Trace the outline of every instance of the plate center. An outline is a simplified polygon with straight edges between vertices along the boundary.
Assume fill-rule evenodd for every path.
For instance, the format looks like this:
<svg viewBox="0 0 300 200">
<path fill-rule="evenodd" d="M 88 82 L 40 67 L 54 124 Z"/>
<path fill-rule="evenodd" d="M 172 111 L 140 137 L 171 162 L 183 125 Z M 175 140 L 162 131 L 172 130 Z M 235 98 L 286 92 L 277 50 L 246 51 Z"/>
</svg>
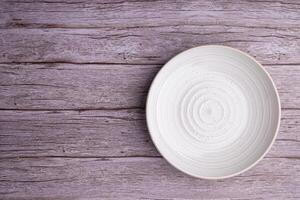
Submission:
<svg viewBox="0 0 300 200">
<path fill-rule="evenodd" d="M 207 100 L 200 106 L 199 113 L 200 119 L 205 123 L 211 125 L 211 124 L 215 124 L 222 120 L 224 116 L 224 109 L 220 103 L 218 101 L 214 100 Z"/>
</svg>

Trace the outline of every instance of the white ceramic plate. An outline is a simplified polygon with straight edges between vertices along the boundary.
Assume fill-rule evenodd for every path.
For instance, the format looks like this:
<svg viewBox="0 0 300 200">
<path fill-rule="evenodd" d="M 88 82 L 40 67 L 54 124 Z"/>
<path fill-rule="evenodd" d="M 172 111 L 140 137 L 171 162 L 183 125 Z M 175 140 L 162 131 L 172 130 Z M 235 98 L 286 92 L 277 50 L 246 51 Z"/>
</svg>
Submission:
<svg viewBox="0 0 300 200">
<path fill-rule="evenodd" d="M 230 177 L 243 172 L 255 165 L 266 153 L 270 148 L 276 137 L 280 122 L 280 102 L 277 90 L 270 76 L 257 61 L 243 52 L 229 47 L 212 45 L 193 48 L 181 53 L 173 58 L 162 68 L 153 81 L 148 95 L 146 108 L 147 122 L 151 137 L 156 147 L 166 160 L 181 171 L 196 177 L 210 179 L 217 179 Z"/>
</svg>

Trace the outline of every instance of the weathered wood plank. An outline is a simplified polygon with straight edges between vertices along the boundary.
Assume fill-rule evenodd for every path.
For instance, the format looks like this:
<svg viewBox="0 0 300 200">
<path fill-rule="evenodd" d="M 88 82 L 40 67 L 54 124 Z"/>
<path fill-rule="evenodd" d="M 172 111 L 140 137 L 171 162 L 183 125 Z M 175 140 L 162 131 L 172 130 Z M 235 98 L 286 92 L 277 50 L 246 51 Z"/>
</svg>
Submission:
<svg viewBox="0 0 300 200">
<path fill-rule="evenodd" d="M 239 27 L 218 25 L 200 25 L 198 26 L 188 25 L 179 26 L 161 27 L 121 29 L 106 28 L 94 29 L 1 29 L 0 36 L 0 63 L 15 62 L 59 62 L 82 63 L 119 63 L 162 64 L 178 53 L 189 48 L 201 45 L 212 44 L 221 44 L 237 48 L 251 54 L 264 64 L 300 64 L 300 43 L 299 34 L 300 28 L 293 30 L 287 29 L 279 30 L 243 27 Z"/>
<path fill-rule="evenodd" d="M 0 118 L 0 127 L 1 131 L 0 138 L 0 157 L 49 156 L 74 156 L 103 157 L 126 156 L 159 156 L 156 150 L 153 146 L 147 129 L 143 110 L 136 110 L 104 111 L 27 111 L 1 111 Z"/>
<path fill-rule="evenodd" d="M 161 66 L 157 65 L 90 65 L 56 64 L 44 64 L 14 65 L 0 64 L 0 109 L 103 109 L 140 108 L 144 108 L 146 98 L 151 82 Z M 279 91 L 283 108 L 300 108 L 300 65 L 294 66 L 266 66 L 277 86 Z"/>
<path fill-rule="evenodd" d="M 117 158 L 105 159 L 75 158 L 69 159 L 55 158 L 39 159 L 41 158 L 13 159 L 1 159 L 0 166 L 0 189 L 1 199 L 8 199 L 12 198 L 25 199 L 40 199 L 44 198 L 65 199 L 86 198 L 105 199 L 300 199 L 300 193 L 299 176 L 300 170 L 300 162 L 299 157 L 290 159 L 280 158 L 267 158 L 260 162 L 256 167 L 245 173 L 236 177 L 228 179 L 216 181 L 203 180 L 190 177 L 170 166 L 166 161 L 161 158 Z"/>
<path fill-rule="evenodd" d="M 144 107 L 146 96 L 151 82 L 157 72 L 161 68 L 158 66 L 142 66 L 98 65 L 80 65 L 58 64 L 44 64 L 42 65 L 0 65 L 0 99 L 1 97 L 0 106 L 3 109 L 100 109 L 115 109 L 133 107 Z"/>
<path fill-rule="evenodd" d="M 185 1 L 135 1 L 129 2 L 123 1 L 8 1 L 1 1 L 0 6 L 0 27 L 5 28 L 0 31 L 0 62 L 54 62 L 58 61 L 86 63 L 94 62 L 125 63 L 151 63 L 162 64 L 179 52 L 191 47 L 207 44 L 223 44 L 238 48 L 256 56 L 259 61 L 270 64 L 279 63 L 300 63 L 300 41 L 299 37 L 300 21 L 299 3 L 291 1 L 287 2 L 279 1 L 271 3 L 267 1 L 253 2 L 237 1 L 233 4 L 229 1 L 212 2 L 208 1 L 189 1 L 188 5 Z M 38 30 L 33 28 L 44 28 Z"/>
<path fill-rule="evenodd" d="M 253 26 L 265 28 L 299 28 L 299 23 L 300 17 L 299 13 L 300 5 L 297 0 L 281 1 L 246 1 L 238 0 L 233 2 L 229 0 L 214 1 L 204 0 L 200 1 L 194 0 L 190 0 L 188 4 L 185 0 L 157 1 L 131 0 L 124 1 L 112 0 L 67 0 L 63 1 L 59 0 L 53 0 L 49 1 L 41 0 L 10 0 L 10 1 L 0 1 L 0 28 L 89 28 L 110 27 L 114 28 L 125 27 L 129 27 L 170 26 L 174 26 L 190 24 L 194 25 L 213 24 L 218 24 L 232 26 L 242 25 L 243 26 Z"/>
<path fill-rule="evenodd" d="M 102 157 L 114 157 L 135 156 L 156 157 L 161 155 L 156 150 L 151 141 L 146 125 L 144 111 L 139 109 L 131 110 L 107 111 L 104 110 L 76 111 L 1 111 L 0 116 L 0 158 L 9 157 Z M 267 156 L 270 157 L 299 157 L 300 153 L 300 110 L 284 110 L 282 114 L 281 129 L 274 146 Z"/>
</svg>

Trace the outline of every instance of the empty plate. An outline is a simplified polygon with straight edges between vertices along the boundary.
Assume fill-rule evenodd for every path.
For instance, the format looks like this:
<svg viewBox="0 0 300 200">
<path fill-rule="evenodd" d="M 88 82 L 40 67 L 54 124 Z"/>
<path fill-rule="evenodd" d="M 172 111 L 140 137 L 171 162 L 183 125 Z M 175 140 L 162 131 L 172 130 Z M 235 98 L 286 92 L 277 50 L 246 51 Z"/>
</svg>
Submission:
<svg viewBox="0 0 300 200">
<path fill-rule="evenodd" d="M 280 123 L 280 102 L 277 90 L 270 76 L 259 63 L 245 53 L 232 48 L 223 46 L 210 45 L 190 49 L 174 57 L 162 68 L 153 81 L 148 95 L 146 108 L 147 122 L 151 137 L 156 147 L 167 161 L 180 170 L 190 175 L 201 178 L 212 179 L 227 178 L 243 172 L 255 165 L 266 153 L 274 142 Z"/>
</svg>

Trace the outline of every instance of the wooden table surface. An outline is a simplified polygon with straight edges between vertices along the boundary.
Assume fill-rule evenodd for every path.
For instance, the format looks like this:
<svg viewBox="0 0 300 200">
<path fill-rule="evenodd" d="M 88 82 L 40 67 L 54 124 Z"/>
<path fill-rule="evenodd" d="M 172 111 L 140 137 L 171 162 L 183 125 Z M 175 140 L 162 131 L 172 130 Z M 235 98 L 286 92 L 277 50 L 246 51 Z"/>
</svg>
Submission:
<svg viewBox="0 0 300 200">
<path fill-rule="evenodd" d="M 11 0 L 0 1 L 0 199 L 300 199 L 300 2 L 279 0 L 241 1 L 193 1 L 97 0 Z M 149 86 L 155 75 L 165 62 L 178 53 L 189 48 L 208 44 L 218 44 L 230 46 L 247 52 L 263 64 L 274 80 L 279 90 L 282 106 L 282 114 L 280 132 L 272 149 L 260 163 L 250 170 L 236 177 L 215 181 L 196 179 L 182 173 L 168 164 L 157 151 L 150 139 L 145 120 L 145 101 Z"/>
</svg>

